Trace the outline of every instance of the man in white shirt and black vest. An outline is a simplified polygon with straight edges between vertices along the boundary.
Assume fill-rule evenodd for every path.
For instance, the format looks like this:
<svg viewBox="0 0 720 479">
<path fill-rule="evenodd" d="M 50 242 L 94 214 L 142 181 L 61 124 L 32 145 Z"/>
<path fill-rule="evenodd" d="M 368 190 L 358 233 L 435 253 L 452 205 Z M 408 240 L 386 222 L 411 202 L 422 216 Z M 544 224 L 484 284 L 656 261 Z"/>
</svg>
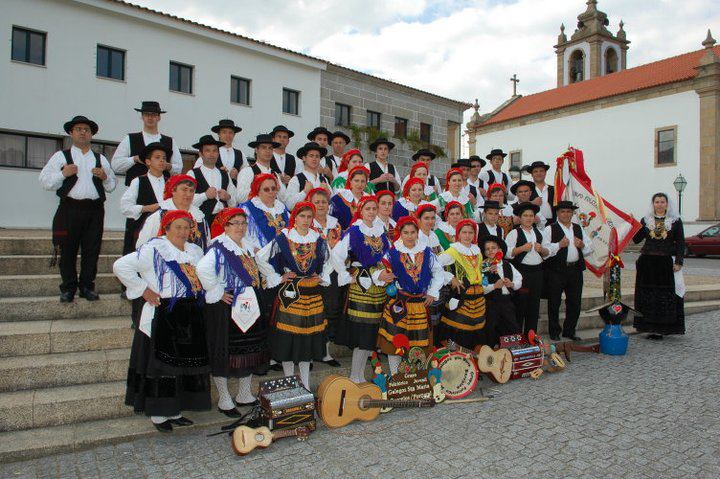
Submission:
<svg viewBox="0 0 720 479">
<path fill-rule="evenodd" d="M 254 149 L 255 163 L 250 166 L 245 167 L 238 176 L 237 192 L 236 195 L 237 204 L 247 201 L 250 191 L 251 185 L 255 176 L 264 173 L 270 173 L 275 175 L 278 179 L 280 187 L 277 198 L 283 203 L 286 198 L 286 185 L 281 181 L 280 174 L 272 169 L 272 165 L 274 150 L 280 147 L 280 143 L 274 141 L 272 134 L 261 134 L 256 136 L 256 140 L 249 142 L 248 146 Z"/>
<path fill-rule="evenodd" d="M 479 175 L 479 179 L 483 181 L 485 185 L 489 186 L 493 184 L 503 184 L 508 194 L 508 200 L 513 200 L 515 195 L 509 192 L 512 185 L 511 179 L 506 173 L 501 171 L 504 159 L 507 155 L 502 149 L 492 149 L 490 153 L 485 157 L 489 161 L 491 167 L 484 171 Z"/>
<path fill-rule="evenodd" d="M 289 144 L 290 138 L 294 137 L 294 132 L 290 130 L 283 125 L 276 125 L 271 132 L 272 140 L 279 145 L 273 149 L 273 157 L 271 161 L 271 168 L 274 173 L 278 174 L 280 180 L 283 185 L 287 185 L 292 177 L 301 171 L 302 167 L 297 160 L 292 154 L 286 152 L 286 149 Z"/>
<path fill-rule="evenodd" d="M 331 154 L 325 156 L 324 161 L 321 165 L 322 169 L 321 172 L 331 180 L 336 176 L 344 153 L 351 140 L 350 136 L 339 130 L 332 133 L 330 144 L 332 150 Z"/>
<path fill-rule="evenodd" d="M 188 176 L 195 178 L 197 185 L 194 196 L 193 205 L 197 207 L 203 212 L 206 224 L 211 226 L 215 217 L 223 208 L 236 206 L 236 190 L 227 172 L 216 167 L 219 156 L 219 148 L 223 143 L 214 139 L 211 135 L 204 135 L 199 139 L 198 143 L 191 145 L 198 151 L 203 164 L 187 172 Z"/>
<path fill-rule="evenodd" d="M 39 181 L 45 190 L 54 190 L 61 199 L 52 223 L 54 253 L 53 266 L 59 252 L 60 258 L 59 265 L 62 279 L 60 301 L 64 303 L 71 303 L 79 287 L 79 296 L 91 301 L 99 299 L 99 295 L 94 290 L 98 258 L 100 253 L 104 223 L 104 202 L 106 198 L 106 192 L 111 192 L 115 189 L 117 181 L 109 163 L 105 157 L 91 150 L 91 140 L 98 130 L 98 125 L 93 121 L 83 116 L 77 116 L 64 124 L 64 131 L 70 135 L 72 142 L 72 148 L 56 152 L 41 171 Z M 78 280 L 76 265 L 79 248 L 81 250 L 80 275 Z"/>
<path fill-rule="evenodd" d="M 211 131 L 218 135 L 218 140 L 223 144 L 219 148 L 219 157 L 217 161 L 216 167 L 228 173 L 233 184 L 237 185 L 237 176 L 244 165 L 244 160 L 242 152 L 238 149 L 234 148 L 233 144 L 236 134 L 243 129 L 235 125 L 234 121 L 230 119 L 220 119 L 217 125 L 211 127 Z M 194 168 L 199 167 L 202 163 L 202 159 L 198 158 L 194 164 Z"/>
<path fill-rule="evenodd" d="M 369 145 L 369 149 L 375 154 L 375 160 L 369 163 L 368 167 L 370 172 L 369 181 L 375 185 L 375 191 L 381 191 L 386 190 L 395 193 L 401 188 L 395 166 L 389 163 L 389 153 L 396 145 L 385 138 L 378 138 Z"/>
<path fill-rule="evenodd" d="M 297 151 L 297 156 L 303 160 L 303 171 L 299 173 L 291 179 L 287 187 L 287 192 L 285 204 L 287 209 L 291 211 L 298 202 L 304 201 L 308 193 L 313 189 L 321 187 L 326 189 L 331 197 L 332 191 L 330 184 L 330 179 L 320 172 L 321 159 L 327 154 L 327 150 L 314 142 L 307 143 Z"/>
<path fill-rule="evenodd" d="M 545 179 L 550 166 L 540 161 L 536 161 L 522 168 L 532 176 L 534 185 L 531 196 L 531 202 L 540 206 L 539 215 L 545 218 L 548 224 L 552 223 L 555 219 L 555 211 L 554 207 L 555 201 L 555 190 L 553 185 L 546 184 Z"/>
<path fill-rule="evenodd" d="M 140 108 L 135 108 L 135 111 L 140 112 L 143 124 L 142 132 L 131 133 L 124 137 L 116 149 L 111 162 L 114 171 L 118 174 L 125 174 L 125 185 L 129 186 L 133 179 L 148 172 L 147 167 L 141 159 L 140 154 L 145 146 L 154 142 L 159 142 L 166 146 L 172 153 L 168 158 L 168 170 L 165 174 L 166 178 L 171 175 L 180 173 L 182 169 L 182 158 L 178 147 L 173 138 L 159 133 L 158 126 L 162 114 L 167 113 L 160 108 L 159 102 L 154 101 L 143 101 Z"/>
<path fill-rule="evenodd" d="M 469 158 L 469 171 L 467 181 L 470 188 L 470 191 L 473 196 L 479 199 L 484 198 L 486 190 L 486 184 L 479 177 L 482 170 L 486 165 L 486 161 L 482 159 L 477 155 L 471 155 Z"/>
<path fill-rule="evenodd" d="M 511 206 L 522 203 L 529 202 L 538 206 L 538 212 L 535 216 L 535 222 L 540 229 L 543 229 L 547 223 L 547 219 L 539 213 L 540 207 L 537 202 L 531 201 L 533 190 L 534 192 L 534 183 L 527 180 L 519 180 L 511 186 L 511 193 L 516 196 L 515 202 L 511 203 Z M 515 217 L 514 220 L 515 224 L 519 224 L 519 218 Z"/>
<path fill-rule="evenodd" d="M 479 208 L 483 209 L 483 221 L 478 224 L 478 244 L 480 244 L 485 237 L 493 236 L 504 240 L 504 229 L 497 224 L 500 210 L 500 205 L 497 201 L 491 200 L 486 200 Z"/>
<path fill-rule="evenodd" d="M 592 243 L 580 225 L 571 221 L 577 206 L 570 201 L 560 201 L 555 207 L 557 218 L 556 222 L 545 228 L 543 236 L 548 238 L 552 244 L 556 245 L 557 253 L 547 260 L 544 265 L 544 279 L 548 296 L 549 333 L 552 340 L 559 340 L 561 332 L 563 337 L 573 340 L 581 340 L 576 335 L 576 328 L 581 308 L 581 301 L 583 286 L 583 272 L 586 268 L 584 257 L 593 252 Z M 561 328 L 559 321 L 559 311 L 563 292 L 565 294 L 566 316 Z"/>
</svg>

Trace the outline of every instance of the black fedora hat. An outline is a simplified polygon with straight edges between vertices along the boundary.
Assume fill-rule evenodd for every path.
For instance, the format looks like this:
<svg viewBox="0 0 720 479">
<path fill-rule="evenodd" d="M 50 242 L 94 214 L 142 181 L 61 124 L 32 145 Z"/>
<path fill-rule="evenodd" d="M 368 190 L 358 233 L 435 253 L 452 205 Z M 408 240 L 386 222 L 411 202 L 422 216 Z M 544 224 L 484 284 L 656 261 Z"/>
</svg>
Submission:
<svg viewBox="0 0 720 479">
<path fill-rule="evenodd" d="M 387 138 L 381 137 L 382 138 L 378 138 L 369 145 L 369 149 L 372 151 L 376 151 L 377 147 L 382 144 L 384 144 L 388 146 L 389 150 L 392 150 L 395 146 L 395 144 L 389 141 Z"/>
<path fill-rule="evenodd" d="M 283 132 L 287 133 L 289 138 L 291 138 L 294 136 L 294 132 L 288 129 L 286 126 L 282 125 L 276 125 L 272 130 L 270 134 L 270 135 L 274 136 L 277 132 Z"/>
<path fill-rule="evenodd" d="M 436 154 L 430 150 L 425 148 L 422 148 L 412 155 L 412 159 L 413 161 L 417 161 L 420 156 L 427 156 L 431 158 L 432 161 L 436 158 Z"/>
<path fill-rule="evenodd" d="M 155 101 L 142 101 L 141 108 L 135 108 L 135 111 L 141 112 L 154 113 L 162 114 L 167 112 L 160 108 L 159 102 Z"/>
<path fill-rule="evenodd" d="M 536 185 L 532 182 L 527 180 L 520 180 L 514 184 L 510 187 L 510 190 L 513 195 L 515 195 L 517 190 L 520 186 L 527 186 L 532 190 L 535 186 Z"/>
<path fill-rule="evenodd" d="M 152 142 L 144 147 L 139 156 L 142 162 L 151 156 L 152 152 L 157 151 L 164 151 L 166 154 L 166 159 L 170 157 L 172 153 L 171 149 L 167 147 L 163 144 L 159 142 Z"/>
<path fill-rule="evenodd" d="M 470 165 L 470 160 L 465 158 L 460 158 L 455 161 L 455 162 L 451 164 L 451 168 L 458 168 L 465 167 L 470 168 L 471 164 Z"/>
<path fill-rule="evenodd" d="M 338 137 L 343 138 L 346 143 L 347 144 L 351 143 L 351 139 L 347 134 L 342 131 L 338 130 L 338 131 L 333 132 L 331 137 L 328 139 L 331 141 Z"/>
<path fill-rule="evenodd" d="M 575 205 L 572 201 L 563 200 L 556 203 L 558 204 L 553 205 L 553 209 L 557 211 L 557 210 L 562 209 L 568 209 L 575 210 L 579 208 L 579 207 Z"/>
<path fill-rule="evenodd" d="M 327 128 L 320 126 L 317 127 L 315 127 L 312 131 L 308 133 L 307 138 L 307 139 L 311 141 L 315 141 L 316 136 L 319 134 L 325 134 L 328 138 L 329 141 L 332 137 L 333 133 L 328 130 Z"/>
<path fill-rule="evenodd" d="M 490 153 L 486 155 L 486 159 L 489 160 L 493 157 L 496 156 L 502 156 L 504 159 L 507 155 L 508 154 L 504 153 L 502 149 L 492 149 Z"/>
<path fill-rule="evenodd" d="M 539 211 L 540 207 L 537 205 L 530 202 L 524 202 L 522 203 L 517 203 L 513 205 L 513 214 L 519 217 L 524 211 L 528 210 L 532 210 L 536 215 Z"/>
<path fill-rule="evenodd" d="M 487 162 L 479 156 L 477 155 L 471 155 L 469 158 L 471 164 L 472 162 L 473 161 L 479 161 L 481 164 L 481 168 L 485 166 L 486 166 Z"/>
<path fill-rule="evenodd" d="M 212 127 L 211 131 L 218 134 L 220 130 L 224 128 L 228 128 L 232 129 L 236 133 L 243 130 L 242 128 L 235 125 L 234 121 L 230 119 L 220 119 L 218 124 Z"/>
<path fill-rule="evenodd" d="M 203 135 L 198 142 L 192 145 L 194 149 L 200 150 L 203 146 L 210 145 L 215 145 L 219 147 L 224 145 L 224 143 L 217 140 L 210 135 Z"/>
<path fill-rule="evenodd" d="M 251 148 L 255 148 L 261 144 L 271 144 L 274 149 L 280 147 L 280 143 L 273 141 L 271 134 L 260 134 L 256 136 L 256 140 L 247 144 Z"/>
<path fill-rule="evenodd" d="M 297 150 L 296 154 L 300 159 L 306 156 L 308 152 L 313 151 L 318 151 L 323 158 L 327 153 L 327 149 L 322 147 L 315 142 L 307 142 L 304 146 Z"/>
<path fill-rule="evenodd" d="M 496 209 L 500 210 L 501 208 L 500 203 L 494 200 L 486 200 L 483 205 L 479 205 L 478 208 L 487 210 L 488 209 Z"/>
<path fill-rule="evenodd" d="M 503 239 L 499 237 L 494 235 L 489 235 L 491 236 L 484 237 L 480 242 L 479 246 L 481 251 L 484 255 L 485 246 L 487 242 L 495 242 L 500 248 L 503 253 L 504 257 L 507 253 L 507 244 Z"/>
<path fill-rule="evenodd" d="M 536 161 L 528 165 L 525 166 L 521 169 L 529 173 L 533 173 L 531 172 L 536 168 L 544 168 L 545 170 L 546 171 L 550 169 L 550 166 L 541 161 Z"/>
<path fill-rule="evenodd" d="M 64 123 L 64 131 L 69 134 L 73 127 L 78 124 L 85 124 L 89 126 L 91 131 L 92 135 L 95 135 L 99 129 L 97 123 L 82 115 L 77 115 L 69 121 Z"/>
</svg>

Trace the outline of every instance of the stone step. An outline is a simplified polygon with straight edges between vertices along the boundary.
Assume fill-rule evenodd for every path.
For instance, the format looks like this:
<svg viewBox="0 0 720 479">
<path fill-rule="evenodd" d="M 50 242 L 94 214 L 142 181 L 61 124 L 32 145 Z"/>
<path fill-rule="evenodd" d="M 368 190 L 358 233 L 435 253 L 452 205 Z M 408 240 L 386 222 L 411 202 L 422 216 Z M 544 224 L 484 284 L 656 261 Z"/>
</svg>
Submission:
<svg viewBox="0 0 720 479">
<path fill-rule="evenodd" d="M 0 298 L 0 322 L 29 321 L 42 321 L 60 319 L 100 318 L 123 316 L 130 318 L 131 304 L 128 300 L 121 299 L 118 294 L 102 294 L 100 299 L 92 302 L 76 296 L 73 303 L 60 303 L 59 295 L 36 297 Z"/>
<path fill-rule="evenodd" d="M 48 255 L 52 253 L 53 249 L 51 237 L 49 232 L 40 236 L 29 235 L 26 237 L 10 237 L 0 232 L 0 255 Z M 111 236 L 104 236 L 101 248 L 101 253 L 120 255 L 122 251 L 123 238 L 116 233 Z"/>
<path fill-rule="evenodd" d="M 59 287 L 61 279 L 59 274 L 39 274 L 35 275 L 0 275 L 0 297 L 21 297 L 44 296 L 55 294 L 59 294 Z M 95 284 L 95 291 L 101 294 L 119 294 L 121 290 L 121 284 L 117 278 L 111 273 L 98 273 Z"/>
<path fill-rule="evenodd" d="M 50 267 L 51 255 L 0 255 L 0 271 L 8 275 L 34 275 L 59 274 L 58 266 Z M 98 273 L 112 273 L 112 266 L 115 260 L 119 258 L 119 255 L 105 254 L 100 254 L 98 261 Z M 78 273 L 80 265 L 80 259 L 78 256 Z"/>
<path fill-rule="evenodd" d="M 126 380 L 130 349 L 112 349 L 100 351 L 75 352 L 0 358 L 0 392 L 18 391 L 22 390 L 117 381 Z"/>
</svg>

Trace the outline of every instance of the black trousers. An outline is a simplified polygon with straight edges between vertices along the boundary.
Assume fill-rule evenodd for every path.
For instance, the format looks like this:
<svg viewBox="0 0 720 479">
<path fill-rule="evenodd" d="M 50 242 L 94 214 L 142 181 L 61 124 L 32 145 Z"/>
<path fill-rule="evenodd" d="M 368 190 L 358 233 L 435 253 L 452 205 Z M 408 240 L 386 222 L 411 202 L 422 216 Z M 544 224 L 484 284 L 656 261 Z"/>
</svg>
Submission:
<svg viewBox="0 0 720 479">
<path fill-rule="evenodd" d="M 516 304 L 517 324 L 526 334 L 531 329 L 537 331 L 541 296 L 543 287 L 543 272 L 542 265 L 530 266 L 516 263 L 515 268 L 523 275 L 522 286 L 515 298 Z"/>
<path fill-rule="evenodd" d="M 128 218 L 126 221 L 122 252 L 123 256 L 135 251 L 136 249 L 135 244 L 137 239 L 136 230 L 136 221 L 132 219 Z"/>
<path fill-rule="evenodd" d="M 548 294 L 548 307 L 549 329 L 550 335 L 558 335 L 562 332 L 562 336 L 574 336 L 581 308 L 581 300 L 583 285 L 583 272 L 577 264 L 573 264 L 555 269 L 545 271 L 545 278 Z M 566 309 L 564 322 L 561 328 L 559 321 L 559 315 L 562 293 L 565 293 L 565 301 Z"/>
<path fill-rule="evenodd" d="M 494 330 L 494 344 L 499 344 L 499 338 L 506 335 L 519 334 L 521 330 L 517 323 L 517 315 L 515 306 L 510 295 L 503 295 L 499 292 L 495 291 L 486 296 L 486 314 L 489 321 Z"/>
<path fill-rule="evenodd" d="M 78 288 L 94 290 L 98 259 L 100 253 L 104 223 L 104 203 L 100 200 L 74 200 L 70 198 L 64 198 L 58 208 L 66 208 L 67 235 L 61 246 L 59 265 L 62 282 L 60 286 L 61 292 L 75 292 Z M 81 252 L 80 271 L 79 280 L 76 265 L 79 250 Z"/>
</svg>

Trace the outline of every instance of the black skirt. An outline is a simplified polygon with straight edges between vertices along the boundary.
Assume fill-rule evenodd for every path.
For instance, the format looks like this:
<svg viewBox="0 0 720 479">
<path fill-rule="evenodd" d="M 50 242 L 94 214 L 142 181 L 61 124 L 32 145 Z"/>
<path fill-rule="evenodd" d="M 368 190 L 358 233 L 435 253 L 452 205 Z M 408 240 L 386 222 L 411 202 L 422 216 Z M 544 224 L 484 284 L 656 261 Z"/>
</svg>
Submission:
<svg viewBox="0 0 720 479">
<path fill-rule="evenodd" d="M 338 286 L 337 275 L 336 271 L 330 274 L 331 281 L 330 285 L 321 288 L 321 294 L 324 306 L 325 314 L 328 324 L 326 331 L 327 338 L 330 342 L 334 340 L 342 307 L 344 303 L 344 298 L 347 288 Z"/>
<path fill-rule="evenodd" d="M 136 412 L 151 416 L 173 416 L 179 414 L 184 410 L 209 410 L 211 406 L 208 358 L 202 313 L 195 299 L 181 299 L 176 302 L 172 310 L 168 310 L 169 300 L 163 298 L 160 305 L 156 309 L 152 324 L 152 339 L 144 334 L 139 328 L 135 330 L 131 352 L 127 381 L 125 404 L 133 407 Z"/>
<path fill-rule="evenodd" d="M 653 255 L 641 254 L 636 263 L 635 307 L 643 316 L 634 316 L 634 326 L 638 331 L 665 335 L 672 334 L 685 334 L 684 299 L 675 294 L 675 286 L 672 257 L 664 255 Z"/>
<path fill-rule="evenodd" d="M 365 293 L 355 282 L 347 287 L 347 293 L 343 299 L 342 315 L 337 322 L 334 343 L 351 349 L 358 348 L 364 350 L 373 351 L 377 348 L 376 344 L 380 320 L 387 297 L 384 289 L 374 285 Z"/>
<path fill-rule="evenodd" d="M 207 343 L 211 375 L 221 377 L 245 377 L 252 374 L 261 375 L 266 373 L 269 365 L 270 354 L 267 339 L 267 319 L 261 315 L 247 332 L 243 333 L 231 318 L 231 306 L 223 302 L 223 300 L 213 304 L 206 304 L 203 311 L 206 325 Z"/>
</svg>

